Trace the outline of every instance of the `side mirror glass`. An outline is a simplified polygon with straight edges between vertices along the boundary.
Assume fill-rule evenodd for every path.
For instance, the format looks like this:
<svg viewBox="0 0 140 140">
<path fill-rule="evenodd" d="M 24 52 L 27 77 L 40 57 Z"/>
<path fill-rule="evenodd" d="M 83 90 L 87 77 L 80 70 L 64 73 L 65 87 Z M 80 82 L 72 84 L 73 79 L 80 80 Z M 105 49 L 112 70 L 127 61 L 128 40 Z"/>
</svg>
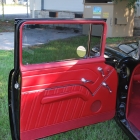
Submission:
<svg viewBox="0 0 140 140">
<path fill-rule="evenodd" d="M 84 46 L 79 46 L 77 49 L 77 55 L 80 57 L 84 57 L 86 54 L 86 50 Z"/>
</svg>

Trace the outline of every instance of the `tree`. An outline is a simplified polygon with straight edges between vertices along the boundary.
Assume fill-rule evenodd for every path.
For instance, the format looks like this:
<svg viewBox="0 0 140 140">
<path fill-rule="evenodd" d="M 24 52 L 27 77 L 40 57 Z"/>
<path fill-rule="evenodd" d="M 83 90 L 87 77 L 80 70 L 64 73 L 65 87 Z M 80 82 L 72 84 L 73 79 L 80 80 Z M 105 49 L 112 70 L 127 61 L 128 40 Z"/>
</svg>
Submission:
<svg viewBox="0 0 140 140">
<path fill-rule="evenodd" d="M 136 6 L 135 3 L 140 1 L 138 0 L 127 0 L 128 2 L 127 7 L 131 9 L 134 8 L 135 10 Z M 114 0 L 112 1 L 119 2 L 123 0 L 121 0 Z M 138 3 L 137 5 L 139 5 Z"/>
<path fill-rule="evenodd" d="M 4 21 L 4 0 L 0 0 L 0 2 L 2 6 L 2 21 Z"/>
</svg>

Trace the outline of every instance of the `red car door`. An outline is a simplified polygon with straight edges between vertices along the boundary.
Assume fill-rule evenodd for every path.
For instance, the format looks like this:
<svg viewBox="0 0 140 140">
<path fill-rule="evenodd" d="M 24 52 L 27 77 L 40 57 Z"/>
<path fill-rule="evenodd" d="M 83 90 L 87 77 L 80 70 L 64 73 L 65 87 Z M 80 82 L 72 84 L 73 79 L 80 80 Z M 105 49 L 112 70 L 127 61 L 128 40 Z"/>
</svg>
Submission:
<svg viewBox="0 0 140 140">
<path fill-rule="evenodd" d="M 15 38 L 19 39 L 17 50 L 19 57 L 17 54 L 19 69 L 19 80 L 14 85 L 18 91 L 19 97 L 19 136 L 21 140 L 28 140 L 37 139 L 73 129 L 105 121 L 110 119 L 114 117 L 116 108 L 116 97 L 118 80 L 116 70 L 112 66 L 105 64 L 104 52 L 106 40 L 106 32 L 107 28 L 104 20 L 96 19 L 97 20 L 90 19 L 86 20 L 82 19 L 74 20 L 61 20 L 57 19 L 53 20 L 51 19 L 49 20 L 28 20 L 22 21 L 18 27 L 18 34 Z M 97 56 L 90 56 L 91 45 L 89 45 L 93 35 L 93 33 L 96 34 L 93 29 L 90 28 L 89 35 L 86 35 L 87 39 L 84 43 L 89 43 L 86 50 L 87 54 L 82 58 L 68 59 L 70 58 L 63 59 L 62 57 L 61 61 L 43 61 L 43 63 L 39 61 L 48 55 L 51 54 L 48 59 L 52 56 L 51 51 L 57 48 L 46 49 L 45 55 L 39 52 L 41 48 L 36 45 L 33 46 L 29 45 L 26 48 L 26 44 L 28 44 L 27 40 L 31 41 L 30 37 L 36 36 L 38 40 L 44 37 L 41 35 L 38 37 L 35 34 L 35 30 L 31 35 L 32 28 L 27 27 L 36 26 L 37 33 L 40 33 L 45 28 L 38 29 L 38 26 L 41 27 L 43 26 L 47 28 L 52 32 L 52 26 L 56 29 L 62 28 L 61 26 L 57 27 L 56 25 L 66 26 L 66 24 L 69 26 L 79 25 L 84 30 L 84 26 L 88 25 L 102 26 L 102 32 L 100 41 L 100 50 Z M 30 58 L 32 54 L 37 54 L 34 58 Z M 55 56 L 59 56 L 58 52 L 62 53 L 59 49 Z M 68 44 L 75 45 L 71 40 Z M 58 44 L 56 42 L 52 45 L 56 45 L 58 48 Z M 30 53 L 28 56 L 23 51 Z M 28 59 L 32 60 L 28 64 Z M 77 32 L 77 31 L 74 26 L 74 31 Z M 63 30 L 59 31 L 60 35 Z M 47 51 L 51 52 L 47 55 Z M 31 63 L 36 60 L 38 62 Z M 44 36 L 45 35 L 49 32 L 45 32 Z M 66 54 L 64 52 L 61 56 Z M 32 41 L 36 41 L 33 38 Z M 28 34 L 29 36 L 24 35 Z M 28 28 L 27 32 L 26 28 Z M 85 39 L 81 39 L 82 41 Z"/>
</svg>

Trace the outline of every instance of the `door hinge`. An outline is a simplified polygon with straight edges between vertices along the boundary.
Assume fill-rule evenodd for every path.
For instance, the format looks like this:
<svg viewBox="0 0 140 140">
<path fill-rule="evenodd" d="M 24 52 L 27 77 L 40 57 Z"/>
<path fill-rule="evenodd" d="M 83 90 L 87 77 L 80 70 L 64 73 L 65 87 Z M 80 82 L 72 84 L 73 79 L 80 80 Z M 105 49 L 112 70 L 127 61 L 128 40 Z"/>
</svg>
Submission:
<svg viewBox="0 0 140 140">
<path fill-rule="evenodd" d="M 14 85 L 15 90 L 16 89 L 19 89 L 20 87 L 20 85 L 17 81 Z"/>
</svg>

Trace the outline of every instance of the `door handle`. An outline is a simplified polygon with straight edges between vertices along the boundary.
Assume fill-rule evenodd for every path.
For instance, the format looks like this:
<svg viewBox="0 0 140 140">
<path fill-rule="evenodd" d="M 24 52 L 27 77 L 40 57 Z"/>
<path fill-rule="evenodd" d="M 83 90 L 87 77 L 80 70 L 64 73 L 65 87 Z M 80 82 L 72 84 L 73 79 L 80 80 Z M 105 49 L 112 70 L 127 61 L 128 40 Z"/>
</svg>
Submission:
<svg viewBox="0 0 140 140">
<path fill-rule="evenodd" d="M 77 98 L 77 97 L 82 99 L 84 101 L 88 101 L 89 99 L 88 95 L 84 94 L 84 92 L 76 91 L 78 92 L 65 93 L 58 95 L 47 96 L 42 99 L 41 102 L 42 104 L 46 104 L 60 101 L 65 100 L 67 100 L 73 98 Z"/>
<path fill-rule="evenodd" d="M 108 89 L 111 94 L 112 92 L 112 91 L 108 85 L 104 82 L 101 84 Z"/>
<path fill-rule="evenodd" d="M 86 80 L 85 78 L 81 78 L 81 82 L 86 83 L 94 83 L 90 80 Z"/>
</svg>

